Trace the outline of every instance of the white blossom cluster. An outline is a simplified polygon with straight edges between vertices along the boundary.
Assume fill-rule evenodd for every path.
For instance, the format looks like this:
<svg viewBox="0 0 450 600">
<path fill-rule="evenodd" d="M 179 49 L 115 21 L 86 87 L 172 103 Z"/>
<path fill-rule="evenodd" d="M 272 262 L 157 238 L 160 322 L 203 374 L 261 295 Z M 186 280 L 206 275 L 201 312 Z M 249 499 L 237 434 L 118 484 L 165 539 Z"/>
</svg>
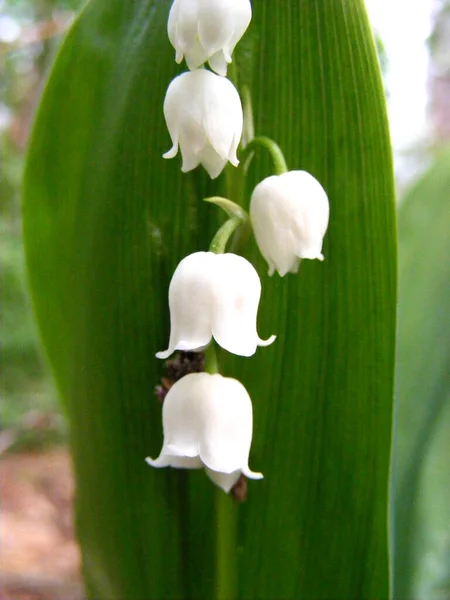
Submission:
<svg viewBox="0 0 450 600">
<path fill-rule="evenodd" d="M 214 180 L 229 162 L 238 167 L 237 152 L 243 131 L 243 112 L 239 92 L 226 77 L 233 50 L 248 27 L 251 19 L 250 0 L 174 0 L 169 14 L 168 33 L 178 63 L 185 59 L 189 70 L 175 78 L 169 85 L 164 103 L 164 114 L 173 146 L 163 157 L 172 158 L 181 150 L 183 172 L 189 171 L 201 164 Z M 163 406 L 164 443 L 159 458 L 146 460 L 152 467 L 203 468 L 211 480 L 227 493 L 242 476 L 259 480 L 263 474 L 251 472 L 248 465 L 252 434 L 252 403 L 247 391 L 239 381 L 218 373 L 189 373 L 175 382 L 166 395 Z M 181 260 L 173 275 L 169 289 L 169 301 L 171 328 L 168 349 L 157 353 L 157 358 L 166 359 L 175 351 L 204 351 L 213 341 L 229 352 L 246 357 L 252 356 L 259 346 L 267 346 L 275 340 L 274 334 L 264 341 L 257 333 L 257 313 L 261 292 L 261 281 L 252 263 L 235 253 L 194 252 Z M 255 187 L 250 200 L 250 220 L 258 247 L 268 264 L 270 276 L 277 270 L 280 276 L 297 272 L 301 259 L 323 259 L 322 242 L 328 226 L 329 208 L 327 195 L 318 181 L 306 171 L 286 171 L 280 173 L 266 178 Z M 207 62 L 212 72 L 203 67 Z"/>
<path fill-rule="evenodd" d="M 168 23 L 169 40 L 176 50 L 176 60 L 179 64 L 185 58 L 189 71 L 175 78 L 169 86 L 164 103 L 164 113 L 173 145 L 171 149 L 164 154 L 164 158 L 173 158 L 180 148 L 182 156 L 182 171 L 187 172 L 202 164 L 213 180 L 220 174 L 228 161 L 236 167 L 239 162 L 236 155 L 243 128 L 243 112 L 240 97 L 235 87 L 226 77 L 228 64 L 232 61 L 232 52 L 249 25 L 251 18 L 250 0 L 175 0 L 170 11 Z M 202 68 L 206 61 L 214 72 Z"/>
</svg>

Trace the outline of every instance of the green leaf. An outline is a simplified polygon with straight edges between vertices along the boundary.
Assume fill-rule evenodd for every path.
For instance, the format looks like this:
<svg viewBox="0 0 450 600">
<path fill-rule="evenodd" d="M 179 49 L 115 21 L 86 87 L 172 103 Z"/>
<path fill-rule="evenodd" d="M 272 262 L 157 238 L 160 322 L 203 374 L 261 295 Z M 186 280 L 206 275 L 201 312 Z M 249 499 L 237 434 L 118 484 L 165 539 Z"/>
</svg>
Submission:
<svg viewBox="0 0 450 600">
<path fill-rule="evenodd" d="M 221 221 L 220 211 L 201 202 L 202 198 L 224 194 L 225 185 L 240 175 L 231 169 L 215 183 L 201 171 L 182 176 L 179 158 L 165 162 L 160 156 L 171 146 L 161 111 L 167 85 L 179 70 L 165 30 L 170 1 L 92 0 L 75 23 L 62 48 L 45 91 L 32 137 L 25 182 L 24 222 L 31 287 L 44 342 L 69 415 L 77 486 L 77 527 L 91 599 L 212 598 L 217 579 L 215 551 L 217 530 L 213 488 L 202 472 L 154 471 L 144 464 L 145 455 L 157 456 L 161 442 L 161 410 L 152 392 L 163 371 L 153 354 L 168 344 L 167 288 L 174 268 L 187 253 L 206 248 Z M 249 359 L 220 355 L 223 372 L 244 382 L 254 402 L 254 442 L 250 465 L 266 475 L 262 482 L 249 482 L 248 502 L 233 509 L 238 519 L 237 546 L 228 561 L 236 561 L 239 598 L 363 599 L 388 598 L 387 503 L 393 386 L 396 285 L 396 250 L 392 168 L 384 96 L 372 35 L 361 0 L 287 0 L 280 2 L 253 1 L 253 21 L 235 56 L 238 86 L 250 86 L 257 135 L 271 136 L 283 148 L 290 168 L 308 170 L 322 182 L 330 197 L 331 219 L 324 249 L 325 263 L 303 261 L 299 275 L 270 279 L 252 241 L 247 251 L 262 277 L 263 293 L 258 325 L 261 337 L 276 333 L 278 340 Z M 270 159 L 257 155 L 251 166 L 247 192 L 270 171 Z M 233 201 L 242 201 L 238 186 Z"/>
<path fill-rule="evenodd" d="M 447 258 L 450 252 L 449 208 L 450 164 L 450 149 L 446 150 L 435 162 L 432 167 L 404 198 L 399 211 L 399 319 L 397 436 L 395 470 L 396 504 L 395 567 L 395 591 L 399 598 L 426 598 L 431 600 L 443 598 L 439 580 L 445 571 L 449 577 L 448 558 L 450 543 L 448 535 L 450 480 L 448 468 L 448 432 L 444 425 L 449 422 L 450 396 L 449 368 L 450 364 L 450 323 L 448 319 L 450 264 Z"/>
</svg>

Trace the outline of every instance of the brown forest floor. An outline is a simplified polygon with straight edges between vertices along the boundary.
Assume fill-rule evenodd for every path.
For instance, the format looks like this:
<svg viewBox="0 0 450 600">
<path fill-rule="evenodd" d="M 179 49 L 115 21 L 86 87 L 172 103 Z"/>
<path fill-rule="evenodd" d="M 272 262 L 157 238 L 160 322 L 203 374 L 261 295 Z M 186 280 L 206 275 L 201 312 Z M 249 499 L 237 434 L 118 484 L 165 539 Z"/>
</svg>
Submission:
<svg viewBox="0 0 450 600">
<path fill-rule="evenodd" d="M 80 574 L 80 556 L 74 537 L 72 520 L 73 482 L 69 453 L 66 449 L 60 448 L 38 453 L 22 453 L 7 455 L 0 462 L 1 523 L 0 528 L 0 562 L 2 577 L 0 600 L 81 600 L 83 596 Z"/>
</svg>

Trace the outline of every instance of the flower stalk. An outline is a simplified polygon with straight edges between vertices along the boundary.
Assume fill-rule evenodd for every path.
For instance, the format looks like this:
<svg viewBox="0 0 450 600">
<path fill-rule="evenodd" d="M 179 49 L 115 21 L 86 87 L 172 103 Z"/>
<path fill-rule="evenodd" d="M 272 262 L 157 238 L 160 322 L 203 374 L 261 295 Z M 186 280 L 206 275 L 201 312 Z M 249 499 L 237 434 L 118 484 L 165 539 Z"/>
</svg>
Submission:
<svg viewBox="0 0 450 600">
<path fill-rule="evenodd" d="M 230 495 L 226 494 L 221 490 L 217 488 L 215 496 L 217 533 L 216 538 L 216 600 L 234 600 L 237 595 L 237 566 L 236 562 L 237 542 L 237 514 L 238 506 Z"/>
<path fill-rule="evenodd" d="M 209 250 L 216 254 L 221 254 L 225 253 L 226 246 L 231 236 L 235 231 L 242 223 L 242 218 L 234 216 L 227 220 L 220 228 L 215 235 L 211 242 Z"/>
<path fill-rule="evenodd" d="M 235 600 L 237 593 L 237 570 L 236 559 L 237 537 L 237 506 L 233 499 L 230 495 L 225 493 L 219 488 L 215 489 L 216 525 L 217 532 L 216 537 L 216 594 L 215 596 L 217 600 Z M 219 373 L 216 345 L 214 341 L 211 342 L 205 351 L 205 372 L 212 374 Z"/>
<path fill-rule="evenodd" d="M 213 339 L 204 352 L 204 372 L 211 374 L 219 373 L 217 354 L 215 343 Z"/>
<path fill-rule="evenodd" d="M 283 153 L 278 144 L 269 138 L 264 136 L 257 136 L 252 139 L 245 147 L 241 154 L 241 159 L 244 163 L 249 154 L 257 149 L 257 148 L 262 147 L 269 151 L 273 162 L 274 170 L 276 175 L 280 175 L 287 172 L 288 170 L 287 164 Z"/>
<path fill-rule="evenodd" d="M 270 276 L 276 269 L 281 276 L 289 272 L 296 272 L 302 258 L 323 258 L 321 251 L 329 214 L 328 199 L 324 190 L 312 176 L 302 171 L 289 171 L 282 150 L 272 139 L 262 136 L 255 137 L 251 93 L 244 85 L 240 93 L 236 62 L 232 63 L 232 52 L 251 21 L 251 0 L 174 0 L 169 14 L 168 37 L 175 50 L 178 64 L 185 58 L 189 71 L 175 77 L 168 87 L 163 109 L 173 147 L 162 156 L 172 158 L 180 151 L 182 158 L 182 172 L 189 172 L 201 164 L 213 180 L 224 171 L 227 198 L 214 196 L 204 200 L 222 208 L 229 216 L 213 237 L 208 252 L 198 251 L 183 258 L 177 266 L 169 285 L 169 302 L 171 326 L 168 348 L 155 356 L 166 360 L 175 350 L 204 353 L 204 372 L 189 373 L 174 383 L 167 392 L 163 406 L 164 443 L 157 459 L 147 458 L 148 464 L 155 468 L 171 467 L 187 469 L 202 469 L 216 486 L 216 576 L 215 597 L 219 600 L 236 600 L 238 587 L 237 566 L 237 508 L 232 495 L 243 486 L 246 495 L 246 479 L 262 479 L 262 473 L 251 471 L 248 464 L 253 430 L 252 400 L 242 383 L 219 373 L 216 344 L 231 353 L 248 357 L 253 355 L 259 346 L 267 346 L 275 340 L 274 334 L 264 341 L 257 333 L 257 313 L 261 292 L 261 282 L 255 267 L 238 253 L 253 230 L 258 247 L 268 263 Z M 261 146 L 271 154 L 275 174 L 259 183 L 253 191 L 248 215 L 243 207 L 246 203 L 245 177 L 256 150 Z M 213 71 L 200 68 L 207 62 Z M 239 145 L 241 165 L 237 156 Z"/>
</svg>

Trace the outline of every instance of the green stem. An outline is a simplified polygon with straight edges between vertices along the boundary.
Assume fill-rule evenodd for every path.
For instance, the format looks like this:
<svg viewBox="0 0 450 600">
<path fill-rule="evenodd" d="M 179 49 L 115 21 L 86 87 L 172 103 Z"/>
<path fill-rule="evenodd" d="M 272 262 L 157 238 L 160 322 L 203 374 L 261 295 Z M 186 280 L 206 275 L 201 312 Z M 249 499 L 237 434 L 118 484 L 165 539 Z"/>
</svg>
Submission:
<svg viewBox="0 0 450 600">
<path fill-rule="evenodd" d="M 243 115 L 244 119 L 243 124 L 243 131 L 241 143 L 242 147 L 244 148 L 255 138 L 253 113 L 251 95 L 250 88 L 245 84 L 242 88 L 241 95 L 243 110 Z"/>
<path fill-rule="evenodd" d="M 227 197 L 232 197 L 239 206 L 243 207 L 245 203 L 245 168 L 243 168 L 244 163 L 237 168 L 236 168 L 229 164 L 225 169 L 226 193 Z M 252 231 L 250 221 L 246 212 L 247 218 L 243 220 L 241 225 L 236 232 L 231 242 L 229 251 L 238 254 L 240 253 L 247 243 Z"/>
<path fill-rule="evenodd" d="M 264 136 L 259 136 L 252 139 L 241 153 L 240 159 L 244 162 L 248 155 L 258 147 L 264 147 L 271 155 L 274 167 L 275 174 L 280 175 L 288 171 L 288 168 L 282 151 L 278 144 L 269 138 Z"/>
<path fill-rule="evenodd" d="M 242 219 L 238 217 L 232 217 L 224 223 L 217 232 L 214 237 L 210 245 L 209 251 L 217 254 L 221 254 L 225 252 L 226 245 L 229 239 L 234 232 L 242 223 Z"/>
<path fill-rule="evenodd" d="M 215 344 L 214 340 L 212 340 L 208 347 L 205 349 L 204 356 L 204 371 L 210 374 L 214 374 L 219 373 L 217 356 Z"/>
<path fill-rule="evenodd" d="M 234 600 L 237 595 L 237 572 L 236 563 L 237 541 L 236 537 L 237 525 L 237 507 L 231 497 L 218 488 L 216 492 L 215 505 L 216 505 L 217 525 L 216 537 L 217 541 L 216 552 L 216 569 L 217 573 L 216 590 L 216 600 Z"/>
<path fill-rule="evenodd" d="M 220 488 L 217 488 L 215 497 L 216 515 L 216 590 L 215 596 L 216 600 L 232 600 L 236 599 L 237 581 L 236 558 L 237 541 L 236 538 L 236 507 L 231 497 L 223 492 Z M 205 351 L 205 372 L 212 374 L 218 373 L 218 363 L 215 343 L 213 340 Z"/>
<path fill-rule="evenodd" d="M 227 71 L 227 77 L 234 85 L 238 90 L 239 88 L 238 75 L 238 71 L 236 63 L 236 62 L 235 58 L 231 63 L 228 64 Z"/>
<path fill-rule="evenodd" d="M 237 576 L 237 507 L 231 497 L 218 487 L 215 493 L 216 523 L 216 579 L 215 600 L 235 600 L 237 596 L 238 585 Z M 224 252 L 227 242 L 234 231 L 239 227 L 238 231 L 234 237 L 233 242 L 243 230 L 247 231 L 250 226 L 248 217 L 243 219 L 238 216 L 233 216 L 224 224 L 214 237 L 210 247 L 213 252 Z M 244 174 L 242 168 L 236 169 L 230 165 L 225 169 L 226 185 L 226 198 L 232 198 L 242 207 L 244 203 Z M 209 368 L 217 368 L 216 350 L 212 342 L 205 352 L 205 365 Z M 236 65 L 232 63 L 232 69 L 230 75 L 236 86 L 237 82 L 237 72 Z"/>
<path fill-rule="evenodd" d="M 229 216 L 239 218 L 241 222 L 231 240 L 228 250 L 229 252 L 238 253 L 241 248 L 245 245 L 249 238 L 252 230 L 249 217 L 245 210 L 235 203 L 226 198 L 215 196 L 216 197 L 204 198 L 205 201 L 219 206 L 226 211 Z M 228 189 L 232 189 L 232 187 L 228 185 Z"/>
<path fill-rule="evenodd" d="M 252 233 L 252 228 L 251 224 L 249 220 L 247 220 L 239 227 L 232 239 L 229 246 L 229 252 L 236 254 L 241 254 L 242 250 L 246 245 Z"/>
<path fill-rule="evenodd" d="M 218 196 L 212 196 L 214 197 L 205 198 L 204 201 L 209 203 L 214 204 L 220 207 L 227 213 L 229 217 L 238 217 L 244 222 L 249 220 L 249 217 L 246 211 L 239 205 L 232 201 L 227 198 L 222 197 Z"/>
</svg>

